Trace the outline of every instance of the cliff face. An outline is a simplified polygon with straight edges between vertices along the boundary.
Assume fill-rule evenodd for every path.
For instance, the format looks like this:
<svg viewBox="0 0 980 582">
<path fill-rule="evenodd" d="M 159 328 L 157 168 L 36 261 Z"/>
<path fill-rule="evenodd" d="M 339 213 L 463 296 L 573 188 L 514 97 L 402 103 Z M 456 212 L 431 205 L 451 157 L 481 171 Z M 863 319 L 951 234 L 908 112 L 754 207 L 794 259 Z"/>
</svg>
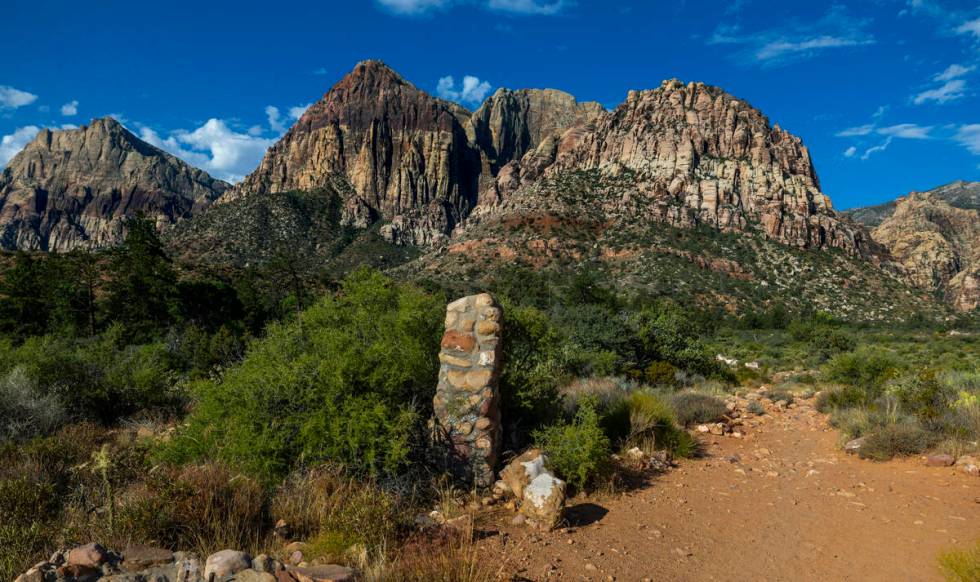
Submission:
<svg viewBox="0 0 980 582">
<path fill-rule="evenodd" d="M 465 126 L 470 113 L 458 106 L 432 97 L 416 88 L 380 62 L 369 61 L 360 64 L 307 111 L 278 143 L 270 148 L 258 169 L 246 178 L 229 197 L 293 190 L 312 190 L 324 186 L 336 175 L 346 177 L 357 195 L 346 201 L 344 212 L 346 222 L 364 227 L 378 219 L 411 223 L 414 227 L 400 233 L 402 243 L 427 244 L 450 232 L 475 205 L 481 163 L 479 153 L 470 146 Z"/>
<path fill-rule="evenodd" d="M 980 211 L 976 207 L 976 198 L 971 193 L 980 193 L 980 185 L 960 182 L 922 193 L 912 193 L 893 202 L 879 224 L 872 232 L 873 239 L 885 246 L 895 260 L 905 267 L 910 280 L 917 286 L 943 295 L 948 303 L 960 311 L 969 311 L 980 305 Z"/>
<path fill-rule="evenodd" d="M 468 223 L 484 220 L 508 206 L 535 205 L 536 183 L 570 173 L 595 170 L 627 180 L 630 196 L 656 202 L 644 219 L 685 227 L 704 225 L 724 231 L 760 231 L 775 241 L 803 248 L 836 247 L 856 256 L 869 250 L 864 230 L 840 219 L 820 189 L 809 154 L 798 138 L 774 126 L 756 109 L 714 87 L 670 81 L 651 91 L 631 92 L 626 102 L 611 112 L 594 103 L 579 103 L 570 95 L 554 90 L 499 90 L 474 113 L 423 93 L 378 61 L 363 62 L 316 103 L 267 154 L 260 167 L 226 198 L 298 189 L 316 189 L 332 176 L 345 177 L 357 194 L 345 202 L 344 221 L 361 227 L 382 220 L 384 237 L 402 243 L 429 245 L 444 243 Z"/>
<path fill-rule="evenodd" d="M 782 243 L 805 248 L 836 247 L 856 255 L 868 250 L 863 230 L 838 218 L 829 199 L 821 193 L 809 154 L 798 138 L 770 124 L 759 111 L 716 88 L 697 83 L 684 85 L 677 81 L 666 81 L 656 90 L 631 92 L 627 100 L 613 111 L 599 115 L 591 124 L 575 126 L 556 137 L 548 138 L 518 162 L 500 172 L 498 183 L 501 198 L 507 200 L 513 193 L 538 180 L 573 171 L 597 169 L 608 175 L 631 175 L 634 195 L 656 202 L 653 219 L 682 227 L 706 224 L 724 231 L 745 231 L 757 224 L 767 236 Z"/>
<path fill-rule="evenodd" d="M 138 139 L 113 119 L 107 117 L 77 129 L 62 131 L 42 130 L 28 146 L 14 157 L 0 175 L 0 248 L 63 252 L 78 247 L 102 247 L 118 244 L 124 235 L 123 222 L 141 212 L 161 228 L 202 211 L 227 188 L 227 184 Z"/>
</svg>

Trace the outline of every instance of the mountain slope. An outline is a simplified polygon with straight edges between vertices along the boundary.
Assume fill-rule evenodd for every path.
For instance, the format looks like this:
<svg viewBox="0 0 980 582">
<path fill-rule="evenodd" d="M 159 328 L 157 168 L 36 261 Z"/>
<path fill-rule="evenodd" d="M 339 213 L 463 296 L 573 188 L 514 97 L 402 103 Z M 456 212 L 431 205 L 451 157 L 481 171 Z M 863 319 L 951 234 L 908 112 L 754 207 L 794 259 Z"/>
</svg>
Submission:
<svg viewBox="0 0 980 582">
<path fill-rule="evenodd" d="M 909 278 L 915 285 L 940 295 L 957 310 L 970 311 L 980 305 L 980 184 L 959 181 L 925 192 L 915 192 L 884 205 L 850 211 L 855 218 L 875 227 L 871 234 L 876 241 L 886 247 L 893 258 L 905 268 Z"/>
<path fill-rule="evenodd" d="M 0 175 L 0 249 L 66 251 L 76 247 L 102 247 L 117 244 L 122 240 L 124 220 L 141 212 L 162 228 L 201 211 L 226 190 L 229 185 L 140 140 L 109 116 L 77 129 L 60 131 L 42 130 L 30 144 L 14 157 Z"/>
</svg>

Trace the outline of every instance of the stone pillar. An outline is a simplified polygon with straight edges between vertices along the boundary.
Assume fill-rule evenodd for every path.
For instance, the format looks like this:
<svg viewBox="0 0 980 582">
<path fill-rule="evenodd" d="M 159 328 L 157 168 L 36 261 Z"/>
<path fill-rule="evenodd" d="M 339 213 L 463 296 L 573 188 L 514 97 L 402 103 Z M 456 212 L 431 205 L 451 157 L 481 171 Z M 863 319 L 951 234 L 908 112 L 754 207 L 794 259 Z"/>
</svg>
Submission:
<svg viewBox="0 0 980 582">
<path fill-rule="evenodd" d="M 441 342 L 439 382 L 434 401 L 436 422 L 451 446 L 451 468 L 457 476 L 479 489 L 490 488 L 495 481 L 494 470 L 499 451 L 501 432 L 498 387 L 501 363 L 500 341 L 502 324 L 502 310 L 491 295 L 485 293 L 459 299 L 447 305 L 446 330 Z"/>
</svg>

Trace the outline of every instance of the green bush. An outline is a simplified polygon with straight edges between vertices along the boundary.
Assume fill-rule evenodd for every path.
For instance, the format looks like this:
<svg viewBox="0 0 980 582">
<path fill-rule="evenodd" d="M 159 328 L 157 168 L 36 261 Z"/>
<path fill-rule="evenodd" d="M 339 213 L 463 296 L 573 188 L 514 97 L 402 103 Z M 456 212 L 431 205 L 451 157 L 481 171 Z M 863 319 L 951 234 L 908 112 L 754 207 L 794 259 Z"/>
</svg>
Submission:
<svg viewBox="0 0 980 582">
<path fill-rule="evenodd" d="M 850 386 L 831 386 L 823 389 L 818 396 L 815 405 L 818 411 L 825 413 L 830 413 L 837 409 L 845 409 L 860 406 L 869 400 L 866 391 L 858 387 Z"/>
<path fill-rule="evenodd" d="M 897 359 L 888 353 L 868 347 L 863 347 L 855 351 L 839 354 L 831 359 L 825 366 L 824 373 L 828 380 L 835 382 L 863 388 L 867 391 L 872 400 L 881 394 L 882 386 L 886 381 L 896 376 L 901 367 Z"/>
<path fill-rule="evenodd" d="M 935 443 L 935 437 L 916 423 L 912 422 L 901 422 L 887 425 L 866 436 L 859 452 L 860 457 L 880 461 L 889 460 L 896 456 L 901 456 L 917 454 L 926 450 Z"/>
<path fill-rule="evenodd" d="M 409 463 L 412 448 L 421 444 L 422 419 L 430 417 L 438 370 L 437 354 L 442 323 L 442 303 L 411 286 L 398 284 L 375 272 L 361 270 L 346 278 L 336 296 L 327 296 L 290 323 L 271 326 L 265 339 L 253 343 L 241 364 L 228 370 L 221 379 L 196 382 L 192 389 L 196 399 L 185 430 L 162 452 L 163 458 L 180 462 L 214 457 L 245 469 L 265 480 L 282 476 L 298 465 L 332 460 L 371 474 L 397 473 Z"/>
<path fill-rule="evenodd" d="M 690 457 L 696 452 L 697 444 L 691 436 L 678 426 L 673 409 L 667 401 L 650 392 L 638 391 L 632 393 L 628 399 L 630 434 L 625 444 L 626 448 L 636 446 L 648 453 L 657 450 L 666 450 L 678 457 Z"/>
<path fill-rule="evenodd" d="M 713 422 L 720 420 L 727 411 L 726 405 L 720 398 L 707 394 L 691 391 L 685 391 L 672 395 L 671 404 L 675 412 L 677 420 L 683 426 Z"/>
<path fill-rule="evenodd" d="M 980 579 L 980 540 L 971 547 L 951 550 L 941 553 L 938 558 L 940 568 L 948 582 L 975 582 Z"/>
<path fill-rule="evenodd" d="M 534 439 L 537 445 L 546 452 L 558 475 L 579 490 L 584 490 L 587 486 L 595 483 L 606 473 L 609 466 L 610 443 L 600 424 L 600 418 L 594 401 L 587 400 L 581 404 L 572 422 L 568 423 L 563 422 L 540 429 L 534 433 Z"/>
<path fill-rule="evenodd" d="M 915 374 L 905 376 L 890 382 L 887 388 L 887 392 L 897 398 L 903 410 L 918 417 L 923 420 L 931 420 L 938 419 L 949 410 L 951 404 L 955 399 L 955 393 L 947 389 L 940 380 L 936 371 L 932 370 L 923 370 Z"/>
<path fill-rule="evenodd" d="M 664 385 L 668 386 L 672 386 L 676 384 L 676 377 L 678 369 L 668 362 L 661 361 L 657 361 L 652 363 L 644 369 L 643 373 L 644 381 L 652 386 Z"/>
</svg>

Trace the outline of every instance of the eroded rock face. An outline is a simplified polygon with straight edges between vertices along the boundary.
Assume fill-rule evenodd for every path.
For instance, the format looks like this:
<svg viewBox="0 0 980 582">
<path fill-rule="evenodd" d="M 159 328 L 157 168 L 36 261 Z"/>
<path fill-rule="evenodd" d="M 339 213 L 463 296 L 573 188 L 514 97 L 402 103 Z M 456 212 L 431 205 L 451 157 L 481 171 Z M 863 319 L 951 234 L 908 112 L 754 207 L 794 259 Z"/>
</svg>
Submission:
<svg viewBox="0 0 980 582">
<path fill-rule="evenodd" d="M 451 448 L 450 466 L 461 479 L 479 489 L 488 489 L 494 482 L 494 471 L 500 446 L 501 430 L 498 386 L 501 364 L 501 343 L 502 312 L 499 305 L 488 293 L 460 298 L 448 305 L 446 319 L 446 331 L 441 341 L 439 381 L 434 401 L 437 426 L 441 429 Z"/>
<path fill-rule="evenodd" d="M 728 231 L 760 230 L 774 240 L 804 248 L 836 247 L 855 255 L 865 253 L 869 242 L 863 229 L 839 218 L 820 188 L 808 151 L 798 138 L 770 124 L 760 111 L 712 86 L 668 80 L 655 90 L 630 92 L 628 99 L 612 112 L 594 103 L 579 103 L 570 95 L 556 90 L 498 90 L 475 113 L 425 94 L 378 61 L 361 63 L 314 105 L 267 154 L 260 167 L 225 199 L 295 189 L 311 190 L 323 185 L 332 175 L 348 180 L 355 194 L 345 201 L 345 222 L 362 228 L 382 220 L 384 237 L 403 244 L 434 245 L 461 231 L 475 214 L 477 219 L 534 203 L 539 182 L 575 172 L 597 170 L 622 182 L 634 198 L 657 202 L 657 208 L 643 219 L 685 227 L 704 224 Z"/>
<path fill-rule="evenodd" d="M 103 247 L 117 245 L 123 238 L 123 222 L 141 212 L 161 228 L 199 213 L 228 188 L 227 184 L 140 140 L 112 118 L 105 117 L 77 129 L 60 131 L 42 130 L 28 146 L 14 157 L 0 175 L 0 248 L 62 252 L 78 247 Z"/>
<path fill-rule="evenodd" d="M 652 219 L 683 227 L 703 224 L 730 231 L 743 231 L 758 225 L 769 238 L 803 248 L 835 247 L 857 255 L 867 248 L 864 230 L 837 217 L 827 196 L 822 194 L 808 151 L 798 138 L 770 123 L 759 111 L 719 89 L 699 83 L 684 84 L 671 79 L 652 91 L 631 91 L 626 101 L 613 111 L 596 116 L 589 123 L 571 127 L 558 137 L 544 139 L 515 165 L 500 172 L 497 182 L 501 198 L 521 205 L 536 182 L 581 170 L 600 170 L 603 175 L 619 179 L 636 196 L 659 204 Z"/>
<path fill-rule="evenodd" d="M 433 97 L 418 89 L 379 61 L 367 61 L 359 64 L 305 113 L 280 141 L 270 148 L 258 169 L 246 178 L 229 197 L 293 190 L 313 190 L 326 184 L 331 176 L 342 175 L 349 181 L 357 195 L 346 202 L 345 215 L 349 223 L 363 227 L 381 218 L 387 221 L 398 219 L 406 227 L 389 233 L 398 241 L 409 244 L 429 244 L 437 241 L 456 226 L 475 204 L 481 163 L 479 153 L 471 148 L 465 127 L 470 113 L 459 106 Z"/>
<path fill-rule="evenodd" d="M 873 238 L 887 248 L 894 259 L 904 266 L 911 281 L 919 287 L 944 294 L 948 302 L 960 311 L 968 311 L 976 308 L 980 302 L 980 210 L 954 207 L 935 192 L 910 194 L 897 200 L 891 215 L 884 219 L 872 232 Z"/>
</svg>

